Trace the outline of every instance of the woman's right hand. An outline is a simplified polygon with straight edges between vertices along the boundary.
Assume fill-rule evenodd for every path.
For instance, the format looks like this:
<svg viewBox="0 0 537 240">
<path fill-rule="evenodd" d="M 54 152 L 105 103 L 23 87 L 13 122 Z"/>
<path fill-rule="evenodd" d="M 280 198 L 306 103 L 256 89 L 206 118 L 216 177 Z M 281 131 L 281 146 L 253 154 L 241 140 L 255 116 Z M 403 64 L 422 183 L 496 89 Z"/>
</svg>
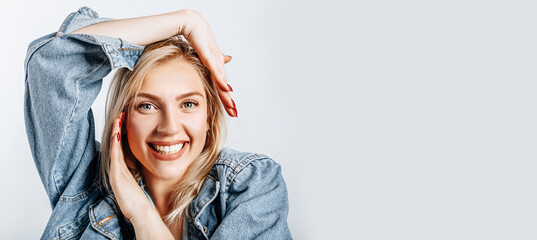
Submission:
<svg viewBox="0 0 537 240">
<path fill-rule="evenodd" d="M 134 227 L 137 239 L 173 239 L 173 235 L 167 227 L 154 207 L 153 207 L 129 170 L 126 164 L 122 148 L 121 127 L 125 114 L 115 117 L 113 134 L 110 137 L 110 159 L 109 180 L 116 199 L 123 215 L 129 219 Z"/>
</svg>

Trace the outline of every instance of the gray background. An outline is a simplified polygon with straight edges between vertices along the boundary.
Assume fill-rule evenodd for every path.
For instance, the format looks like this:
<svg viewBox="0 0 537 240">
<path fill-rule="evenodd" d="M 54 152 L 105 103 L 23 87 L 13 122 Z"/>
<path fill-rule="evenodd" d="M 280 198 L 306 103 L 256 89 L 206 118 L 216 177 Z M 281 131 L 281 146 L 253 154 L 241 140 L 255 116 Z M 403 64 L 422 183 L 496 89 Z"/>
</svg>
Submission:
<svg viewBox="0 0 537 240">
<path fill-rule="evenodd" d="M 65 17 L 82 6 L 90 6 L 102 16 L 116 18 L 133 17 L 189 8 L 200 11 L 211 25 L 222 50 L 234 58 L 225 68 L 239 111 L 239 119 L 230 119 L 230 135 L 226 145 L 239 150 L 266 153 L 282 165 L 289 192 L 290 208 L 288 220 L 293 236 L 300 239 L 537 239 L 536 148 L 536 76 L 537 56 L 535 27 L 537 18 L 535 1 L 387 0 L 373 1 L 172 1 L 49 1 L 0 1 L 1 92 L 0 157 L 2 163 L 0 213 L 0 232 L 3 239 L 38 239 L 45 226 L 51 209 L 31 157 L 23 124 L 24 60 L 27 46 L 31 40 L 57 30 Z M 102 134 L 104 96 L 102 93 L 94 105 L 98 137 Z"/>
</svg>

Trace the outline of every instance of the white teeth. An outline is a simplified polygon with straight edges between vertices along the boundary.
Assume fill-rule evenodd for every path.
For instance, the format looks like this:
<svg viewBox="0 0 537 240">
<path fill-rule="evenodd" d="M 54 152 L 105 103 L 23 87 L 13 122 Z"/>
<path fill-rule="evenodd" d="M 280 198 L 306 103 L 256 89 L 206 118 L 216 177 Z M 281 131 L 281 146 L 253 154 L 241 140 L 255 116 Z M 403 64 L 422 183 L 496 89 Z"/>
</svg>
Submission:
<svg viewBox="0 0 537 240">
<path fill-rule="evenodd" d="M 153 148 L 162 154 L 173 154 L 179 152 L 182 148 L 184 144 L 182 143 L 180 144 L 178 144 L 169 146 L 165 146 L 152 144 Z"/>
</svg>

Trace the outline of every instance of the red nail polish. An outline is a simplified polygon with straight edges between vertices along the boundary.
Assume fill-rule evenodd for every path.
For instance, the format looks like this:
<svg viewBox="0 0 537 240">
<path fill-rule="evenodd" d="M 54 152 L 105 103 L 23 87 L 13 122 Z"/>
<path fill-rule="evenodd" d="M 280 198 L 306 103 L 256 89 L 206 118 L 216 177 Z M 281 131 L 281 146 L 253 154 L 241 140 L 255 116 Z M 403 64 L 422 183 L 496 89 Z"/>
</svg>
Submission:
<svg viewBox="0 0 537 240">
<path fill-rule="evenodd" d="M 120 133 L 118 131 L 117 136 L 117 140 L 119 143 L 120 139 Z"/>
<path fill-rule="evenodd" d="M 236 108 L 233 109 L 235 117 L 238 117 L 238 113 Z"/>
<path fill-rule="evenodd" d="M 233 91 L 232 87 L 228 84 L 227 84 L 229 91 L 233 92 Z"/>
<path fill-rule="evenodd" d="M 236 108 L 236 105 L 234 101 L 232 100 L 234 99 L 231 99 L 233 106 L 233 108 Z"/>
<path fill-rule="evenodd" d="M 125 113 L 122 113 L 122 114 L 119 124 L 120 129 L 122 125 L 124 119 Z"/>
</svg>

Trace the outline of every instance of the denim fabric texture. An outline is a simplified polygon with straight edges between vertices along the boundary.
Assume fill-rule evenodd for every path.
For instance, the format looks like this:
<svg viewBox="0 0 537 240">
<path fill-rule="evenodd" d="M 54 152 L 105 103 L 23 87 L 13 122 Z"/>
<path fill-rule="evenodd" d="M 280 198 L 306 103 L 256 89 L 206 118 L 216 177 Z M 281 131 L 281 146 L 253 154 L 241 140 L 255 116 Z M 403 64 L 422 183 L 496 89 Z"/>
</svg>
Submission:
<svg viewBox="0 0 537 240">
<path fill-rule="evenodd" d="M 70 33 L 83 27 L 112 19 L 100 18 L 91 8 L 83 7 L 68 16 L 56 32 L 34 40 L 29 46 L 25 63 L 25 93 L 24 112 L 26 131 L 34 161 L 52 207 L 52 213 L 41 239 L 135 239 L 135 233 L 131 224 L 124 220 L 113 195 L 104 195 L 98 182 L 99 142 L 95 140 L 95 126 L 91 107 L 102 86 L 102 79 L 115 69 L 126 67 L 132 70 L 144 48 L 116 38 Z M 221 152 L 199 194 L 188 208 L 190 218 L 185 215 L 183 227 L 183 239 L 292 239 L 287 223 L 288 203 L 287 191 L 279 164 L 263 154 L 247 153 L 225 148 Z"/>
</svg>

